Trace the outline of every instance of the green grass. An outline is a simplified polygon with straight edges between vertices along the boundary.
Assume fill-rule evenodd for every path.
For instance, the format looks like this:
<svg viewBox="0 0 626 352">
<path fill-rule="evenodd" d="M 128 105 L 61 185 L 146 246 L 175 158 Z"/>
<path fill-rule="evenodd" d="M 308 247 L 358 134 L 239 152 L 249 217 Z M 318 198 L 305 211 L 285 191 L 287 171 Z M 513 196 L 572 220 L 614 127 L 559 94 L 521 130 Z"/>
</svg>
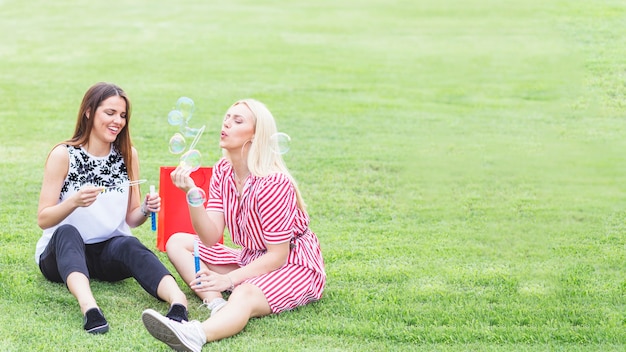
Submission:
<svg viewBox="0 0 626 352">
<path fill-rule="evenodd" d="M 0 156 L 0 351 L 42 350 L 137 351 L 168 350 L 145 331 L 139 318 L 143 308 L 168 309 L 130 280 L 113 284 L 94 281 L 93 290 L 111 325 L 109 334 L 94 337 L 82 332 L 80 310 L 64 286 L 46 282 L 33 261 L 34 246 L 41 233 L 36 224 L 36 210 L 45 157 L 54 144 L 71 136 L 82 93 L 98 80 L 115 82 L 127 90 L 133 102 L 132 133 L 141 158 L 141 177 L 157 183 L 159 166 L 176 164 L 176 157 L 167 152 L 167 141 L 176 130 L 165 121 L 178 96 L 189 96 L 197 102 L 192 124 L 207 126 L 199 146 L 206 166 L 218 159 L 217 135 L 222 114 L 234 100 L 250 96 L 266 103 L 278 120 L 279 129 L 292 137 L 291 149 L 285 157 L 308 203 L 313 229 L 321 240 L 329 279 L 322 301 L 281 315 L 252 320 L 240 335 L 208 345 L 205 350 L 312 351 L 410 350 L 439 351 L 621 351 L 626 341 L 626 278 L 624 271 L 626 240 L 626 116 L 626 3 L 614 0 L 570 1 L 509 0 L 427 1 L 275 1 L 181 2 L 113 0 L 80 4 L 68 1 L 0 1 Z M 155 236 L 146 224 L 133 233 L 155 251 Z M 188 288 L 192 319 L 208 317 Z M 173 270 L 164 253 L 157 254 Z"/>
</svg>

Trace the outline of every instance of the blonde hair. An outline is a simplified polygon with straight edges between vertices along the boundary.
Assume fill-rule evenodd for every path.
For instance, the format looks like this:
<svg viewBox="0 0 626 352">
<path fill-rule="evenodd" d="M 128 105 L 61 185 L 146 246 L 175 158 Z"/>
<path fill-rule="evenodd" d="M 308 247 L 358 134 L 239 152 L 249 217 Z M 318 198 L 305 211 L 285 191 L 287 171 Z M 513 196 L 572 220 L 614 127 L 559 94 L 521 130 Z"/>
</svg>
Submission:
<svg viewBox="0 0 626 352">
<path fill-rule="evenodd" d="M 245 104 L 250 109 L 252 113 L 254 128 L 254 141 L 251 143 L 247 158 L 247 165 L 250 173 L 258 177 L 266 176 L 275 173 L 281 173 L 288 177 L 293 185 L 296 194 L 296 198 L 298 206 L 303 211 L 307 208 L 299 190 L 297 183 L 289 171 L 280 153 L 278 153 L 278 147 L 276 138 L 271 138 L 278 132 L 274 117 L 267 107 L 259 101 L 252 99 L 243 99 L 234 103 L 231 107 L 241 104 Z M 224 149 L 223 154 L 228 158 L 228 152 Z"/>
</svg>

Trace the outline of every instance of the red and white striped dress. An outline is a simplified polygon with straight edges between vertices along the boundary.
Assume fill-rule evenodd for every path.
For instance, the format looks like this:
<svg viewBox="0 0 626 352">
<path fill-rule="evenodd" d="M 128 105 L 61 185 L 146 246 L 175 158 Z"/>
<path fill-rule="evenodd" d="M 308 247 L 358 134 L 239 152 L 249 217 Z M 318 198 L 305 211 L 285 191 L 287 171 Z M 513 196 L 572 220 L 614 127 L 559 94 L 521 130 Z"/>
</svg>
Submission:
<svg viewBox="0 0 626 352">
<path fill-rule="evenodd" d="M 241 249 L 234 249 L 219 243 L 209 248 L 200 244 L 199 253 L 202 260 L 212 265 L 236 264 L 243 267 L 267 252 L 266 244 L 277 244 L 291 241 L 291 249 L 286 264 L 271 272 L 245 280 L 261 289 L 269 303 L 273 313 L 279 313 L 320 299 L 325 285 L 326 278 L 320 246 L 317 236 L 309 229 L 309 218 L 306 212 L 297 207 L 295 190 L 289 179 L 283 174 L 278 173 L 263 177 L 249 176 L 244 186 L 240 202 L 236 188 L 232 166 L 226 159 L 222 158 L 214 165 L 209 190 L 209 199 L 205 210 L 223 212 L 225 218 L 225 222 L 234 244 L 241 246 Z"/>
</svg>

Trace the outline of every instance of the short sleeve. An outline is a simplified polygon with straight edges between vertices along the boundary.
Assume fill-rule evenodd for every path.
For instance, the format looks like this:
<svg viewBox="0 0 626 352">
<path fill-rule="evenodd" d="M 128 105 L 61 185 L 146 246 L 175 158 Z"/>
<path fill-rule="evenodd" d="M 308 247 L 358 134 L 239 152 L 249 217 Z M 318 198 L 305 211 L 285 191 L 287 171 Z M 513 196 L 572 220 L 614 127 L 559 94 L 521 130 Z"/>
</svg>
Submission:
<svg viewBox="0 0 626 352">
<path fill-rule="evenodd" d="M 264 180 L 265 184 L 259 189 L 257 201 L 257 207 L 261 222 L 261 226 L 265 242 L 269 244 L 277 244 L 292 240 L 297 206 L 295 191 L 291 182 L 284 174 L 275 174 Z"/>
<path fill-rule="evenodd" d="M 214 165 L 211 177 L 209 188 L 208 200 L 206 210 L 216 211 L 220 212 L 224 212 L 223 203 L 223 195 L 224 179 L 226 171 L 226 160 L 222 158 Z"/>
</svg>

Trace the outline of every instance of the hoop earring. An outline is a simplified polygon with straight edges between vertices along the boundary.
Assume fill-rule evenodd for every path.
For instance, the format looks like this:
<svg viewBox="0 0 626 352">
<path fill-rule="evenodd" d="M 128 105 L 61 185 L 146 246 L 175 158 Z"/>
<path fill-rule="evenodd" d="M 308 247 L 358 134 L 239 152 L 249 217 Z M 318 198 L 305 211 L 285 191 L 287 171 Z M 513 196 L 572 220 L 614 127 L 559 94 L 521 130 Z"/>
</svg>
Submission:
<svg viewBox="0 0 626 352">
<path fill-rule="evenodd" d="M 246 145 L 249 143 L 252 144 L 252 139 L 245 141 L 241 148 L 241 157 L 243 158 Z"/>
</svg>

